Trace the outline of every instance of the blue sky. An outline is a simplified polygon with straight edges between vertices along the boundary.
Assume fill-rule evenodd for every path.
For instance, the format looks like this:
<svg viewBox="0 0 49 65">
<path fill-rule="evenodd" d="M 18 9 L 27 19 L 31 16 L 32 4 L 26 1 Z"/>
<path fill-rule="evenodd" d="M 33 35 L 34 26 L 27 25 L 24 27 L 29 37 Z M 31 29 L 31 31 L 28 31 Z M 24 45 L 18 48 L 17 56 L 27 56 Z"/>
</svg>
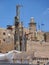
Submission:
<svg viewBox="0 0 49 65">
<path fill-rule="evenodd" d="M 24 26 L 27 27 L 28 27 L 28 23 L 30 22 L 30 18 L 33 17 L 34 17 L 35 21 L 37 24 L 37 31 L 39 29 L 39 25 L 40 25 L 40 29 L 43 31 L 44 31 L 48 32 L 49 30 L 49 0 L 0 0 L 0 27 L 2 27 L 6 28 L 6 25 L 10 25 L 8 24 L 13 25 L 14 25 L 14 18 L 16 15 L 16 5 L 19 4 L 24 6 L 20 8 L 20 20 L 23 21 Z M 41 25 L 44 24 L 43 26 Z"/>
</svg>

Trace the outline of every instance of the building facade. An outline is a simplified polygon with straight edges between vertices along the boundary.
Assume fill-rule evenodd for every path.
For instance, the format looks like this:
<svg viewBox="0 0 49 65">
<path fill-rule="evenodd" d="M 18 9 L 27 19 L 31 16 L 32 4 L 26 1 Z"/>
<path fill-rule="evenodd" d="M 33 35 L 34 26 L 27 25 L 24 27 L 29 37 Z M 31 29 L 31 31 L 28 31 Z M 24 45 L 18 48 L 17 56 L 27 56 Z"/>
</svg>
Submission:
<svg viewBox="0 0 49 65">
<path fill-rule="evenodd" d="M 19 34 L 20 34 L 20 38 L 19 38 L 19 41 L 17 41 L 17 44 L 20 41 L 19 46 L 20 46 L 20 50 L 24 50 L 22 48 L 25 48 L 26 47 L 27 48 L 27 42 L 29 39 L 32 42 L 32 41 L 35 41 L 36 42 L 36 41 L 40 41 L 41 42 L 46 40 L 44 40 L 44 32 L 41 31 L 39 30 L 39 31 L 36 31 L 36 23 L 34 22 L 34 18 L 32 18 L 30 19 L 29 27 L 27 28 L 22 27 L 22 24 L 21 23 L 19 23 Z M 5 30 L 4 28 L 0 28 L 0 52 L 7 52 L 11 50 L 14 49 L 14 33 L 15 33 L 15 26 L 9 26 Z M 20 38 L 22 37 L 21 41 L 20 41 Z M 23 35 L 22 35 L 22 32 L 23 32 Z M 23 31 L 22 28 L 23 28 Z M 26 42 L 26 43 L 23 43 Z M 21 42 L 23 42 L 21 43 Z M 26 46 L 24 47 L 24 46 Z M 26 45 L 25 44 L 26 44 Z M 4 50 L 5 49 L 5 50 Z"/>
</svg>

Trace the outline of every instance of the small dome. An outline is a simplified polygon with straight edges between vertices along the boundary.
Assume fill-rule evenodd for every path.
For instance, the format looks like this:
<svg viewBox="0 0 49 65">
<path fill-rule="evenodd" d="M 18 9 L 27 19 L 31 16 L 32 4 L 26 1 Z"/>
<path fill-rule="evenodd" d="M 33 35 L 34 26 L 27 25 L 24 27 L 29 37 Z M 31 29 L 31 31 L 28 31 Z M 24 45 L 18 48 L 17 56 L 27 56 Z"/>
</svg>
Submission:
<svg viewBox="0 0 49 65">
<path fill-rule="evenodd" d="M 30 19 L 30 23 L 34 23 L 34 17 L 31 17 Z"/>
<path fill-rule="evenodd" d="M 34 17 L 31 17 L 31 19 L 34 19 Z"/>
</svg>

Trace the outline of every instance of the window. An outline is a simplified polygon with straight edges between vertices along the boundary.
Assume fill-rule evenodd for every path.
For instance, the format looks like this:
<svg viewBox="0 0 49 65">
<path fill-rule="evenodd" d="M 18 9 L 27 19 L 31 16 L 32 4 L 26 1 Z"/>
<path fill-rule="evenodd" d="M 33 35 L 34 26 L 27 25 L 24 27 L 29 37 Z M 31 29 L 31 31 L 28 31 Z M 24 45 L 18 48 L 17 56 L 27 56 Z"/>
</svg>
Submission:
<svg viewBox="0 0 49 65">
<path fill-rule="evenodd" d="M 0 42 L 1 44 L 1 39 Z"/>
<path fill-rule="evenodd" d="M 5 32 L 3 32 L 3 35 L 5 35 Z"/>
<path fill-rule="evenodd" d="M 2 40 L 5 41 L 5 39 Z"/>
</svg>

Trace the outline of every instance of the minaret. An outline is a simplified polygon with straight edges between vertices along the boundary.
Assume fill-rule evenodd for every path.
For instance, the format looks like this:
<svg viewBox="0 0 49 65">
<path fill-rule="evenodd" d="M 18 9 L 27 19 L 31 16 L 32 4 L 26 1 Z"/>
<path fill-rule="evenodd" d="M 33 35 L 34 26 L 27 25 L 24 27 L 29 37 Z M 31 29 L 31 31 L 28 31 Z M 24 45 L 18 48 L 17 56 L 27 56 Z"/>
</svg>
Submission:
<svg viewBox="0 0 49 65">
<path fill-rule="evenodd" d="M 35 18 L 31 17 L 29 25 L 29 29 L 30 37 L 31 40 L 35 40 L 36 38 L 36 22 L 35 24 L 34 19 Z"/>
<path fill-rule="evenodd" d="M 36 31 L 36 22 L 35 24 L 34 19 L 35 18 L 31 17 L 29 25 L 29 28 L 30 32 Z"/>
</svg>

